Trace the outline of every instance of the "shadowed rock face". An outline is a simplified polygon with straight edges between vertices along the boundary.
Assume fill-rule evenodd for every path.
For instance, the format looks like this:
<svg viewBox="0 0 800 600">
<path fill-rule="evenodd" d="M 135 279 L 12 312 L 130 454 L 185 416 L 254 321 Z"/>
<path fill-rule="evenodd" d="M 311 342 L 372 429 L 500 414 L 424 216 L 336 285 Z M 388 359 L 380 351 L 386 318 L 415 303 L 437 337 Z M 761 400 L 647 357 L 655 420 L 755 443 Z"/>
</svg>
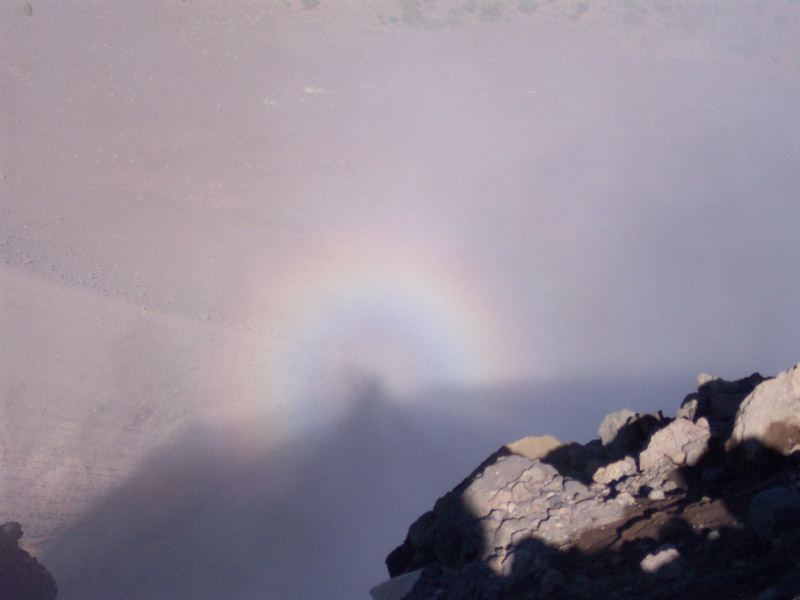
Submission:
<svg viewBox="0 0 800 600">
<path fill-rule="evenodd" d="M 659 417 L 660 424 L 637 447 L 626 430 L 641 417 L 630 411 L 619 411 L 602 420 L 601 439 L 585 444 L 554 445 L 545 455 L 529 456 L 514 451 L 521 444 L 508 444 L 489 457 L 468 477 L 411 526 L 406 541 L 389 555 L 386 562 L 391 576 L 422 570 L 410 598 L 506 599 L 623 597 L 628 598 L 715 597 L 744 598 L 793 596 L 800 592 L 800 579 L 795 575 L 800 552 L 800 472 L 795 451 L 775 445 L 775 431 L 785 427 L 786 415 L 800 411 L 800 396 L 792 390 L 797 366 L 769 380 L 757 374 L 737 381 L 698 378 L 699 393 L 688 396 L 683 407 L 701 397 L 701 410 L 673 419 Z M 751 433 L 741 448 L 731 433 L 733 424 L 747 423 L 754 405 L 778 407 L 758 412 L 760 430 Z"/>
<path fill-rule="evenodd" d="M 19 523 L 10 522 L 0 525 L 0 597 L 4 600 L 54 600 L 57 595 L 57 588 L 54 579 L 46 569 L 34 558 L 18 545 L 23 533 Z"/>
</svg>

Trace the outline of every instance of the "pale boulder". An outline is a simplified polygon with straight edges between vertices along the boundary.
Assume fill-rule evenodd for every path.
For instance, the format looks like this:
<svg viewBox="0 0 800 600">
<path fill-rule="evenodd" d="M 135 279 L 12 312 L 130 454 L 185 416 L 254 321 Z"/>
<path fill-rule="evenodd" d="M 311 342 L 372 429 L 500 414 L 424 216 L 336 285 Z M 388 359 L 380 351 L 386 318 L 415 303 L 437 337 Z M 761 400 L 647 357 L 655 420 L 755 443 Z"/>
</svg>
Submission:
<svg viewBox="0 0 800 600">
<path fill-rule="evenodd" d="M 628 456 L 623 459 L 598 468 L 592 476 L 593 481 L 605 485 L 609 485 L 625 477 L 634 475 L 637 471 L 636 462 L 633 457 Z"/>
<path fill-rule="evenodd" d="M 658 466 L 667 460 L 678 466 L 692 466 L 698 462 L 707 449 L 710 436 L 710 427 L 708 422 L 705 418 L 701 418 L 694 422 L 687 419 L 678 418 L 665 427 L 655 432 L 651 437 L 645 450 L 641 452 L 639 459 L 639 466 L 642 471 L 646 471 Z"/>
<path fill-rule="evenodd" d="M 730 449 L 743 445 L 748 458 L 754 458 L 763 447 L 787 456 L 800 449 L 800 364 L 793 367 L 780 373 L 774 378 L 761 382 L 742 402 L 735 419 L 733 431 L 727 446 Z"/>
</svg>

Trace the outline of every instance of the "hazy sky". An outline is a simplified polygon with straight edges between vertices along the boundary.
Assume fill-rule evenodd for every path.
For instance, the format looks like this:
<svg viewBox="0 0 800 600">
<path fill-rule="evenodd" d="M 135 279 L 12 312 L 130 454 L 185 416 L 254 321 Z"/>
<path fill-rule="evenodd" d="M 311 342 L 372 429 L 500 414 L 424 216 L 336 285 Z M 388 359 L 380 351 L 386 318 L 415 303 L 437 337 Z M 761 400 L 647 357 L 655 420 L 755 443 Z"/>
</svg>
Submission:
<svg viewBox="0 0 800 600">
<path fill-rule="evenodd" d="M 177 441 L 190 425 L 224 422 L 247 441 L 225 452 L 258 457 L 344 418 L 364 380 L 376 380 L 392 400 L 432 403 L 430 389 L 499 389 L 575 380 L 670 379 L 705 371 L 729 377 L 775 373 L 798 362 L 800 275 L 800 3 L 791 1 L 379 2 L 46 1 L 4 2 L 0 10 L 0 303 L 0 421 L 6 485 L 20 486 L 3 517 L 23 512 L 43 547 L 135 469 L 152 449 Z M 81 500 L 71 504 L 52 490 L 66 484 Z M 614 399 L 596 399 L 609 410 L 620 408 Z"/>
</svg>

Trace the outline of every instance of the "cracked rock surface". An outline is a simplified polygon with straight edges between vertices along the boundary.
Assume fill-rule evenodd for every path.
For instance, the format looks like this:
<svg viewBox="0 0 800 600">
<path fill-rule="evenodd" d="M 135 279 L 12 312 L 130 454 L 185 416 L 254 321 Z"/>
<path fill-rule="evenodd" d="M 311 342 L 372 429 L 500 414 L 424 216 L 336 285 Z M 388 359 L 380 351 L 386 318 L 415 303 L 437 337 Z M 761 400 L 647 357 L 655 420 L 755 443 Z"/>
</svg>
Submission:
<svg viewBox="0 0 800 600">
<path fill-rule="evenodd" d="M 426 600 L 430 598 L 512 600 L 543 598 L 800 598 L 800 478 L 791 415 L 800 413 L 800 387 L 796 367 L 770 379 L 756 374 L 733 382 L 703 374 L 698 379 L 698 392 L 687 395 L 673 419 L 660 414 L 641 415 L 625 410 L 606 416 L 599 429 L 600 439 L 584 444 L 560 444 L 550 436 L 527 438 L 500 448 L 412 525 L 405 541 L 386 558 L 390 576 L 421 570 L 421 576 L 407 598 Z M 782 446 L 776 443 L 777 432 L 785 434 Z M 741 431 L 755 432 L 744 438 Z"/>
</svg>

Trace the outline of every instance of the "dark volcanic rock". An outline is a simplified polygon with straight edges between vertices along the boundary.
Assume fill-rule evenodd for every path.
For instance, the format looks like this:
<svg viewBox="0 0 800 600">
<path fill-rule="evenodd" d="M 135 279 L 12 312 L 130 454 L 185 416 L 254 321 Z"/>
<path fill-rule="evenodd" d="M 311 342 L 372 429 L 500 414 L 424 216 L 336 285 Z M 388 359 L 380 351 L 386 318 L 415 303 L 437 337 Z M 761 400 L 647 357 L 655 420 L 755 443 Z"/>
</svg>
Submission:
<svg viewBox="0 0 800 600">
<path fill-rule="evenodd" d="M 748 513 L 749 521 L 755 532 L 764 539 L 773 542 L 778 542 L 788 539 L 796 539 L 798 530 L 800 526 L 800 493 L 794 489 L 783 486 L 775 486 L 756 494 L 751 501 Z"/>
<path fill-rule="evenodd" d="M 57 597 L 57 589 L 54 579 L 41 564 L 18 545 L 23 533 L 19 523 L 11 522 L 0 525 L 0 600 L 51 600 Z"/>
<path fill-rule="evenodd" d="M 800 579 L 795 568 L 800 561 L 800 452 L 800 370 L 796 367 L 770 380 L 756 374 L 732 382 L 704 375 L 698 377 L 698 391 L 686 397 L 675 419 L 622 411 L 604 418 L 599 433 L 602 438 L 584 445 L 558 443 L 548 436 L 527 439 L 502 447 L 410 527 L 406 541 L 387 557 L 390 577 L 422 569 L 418 582 L 407 598 L 490 599 L 495 600 L 621 598 L 717 598 L 743 599 L 800 597 Z"/>
</svg>

